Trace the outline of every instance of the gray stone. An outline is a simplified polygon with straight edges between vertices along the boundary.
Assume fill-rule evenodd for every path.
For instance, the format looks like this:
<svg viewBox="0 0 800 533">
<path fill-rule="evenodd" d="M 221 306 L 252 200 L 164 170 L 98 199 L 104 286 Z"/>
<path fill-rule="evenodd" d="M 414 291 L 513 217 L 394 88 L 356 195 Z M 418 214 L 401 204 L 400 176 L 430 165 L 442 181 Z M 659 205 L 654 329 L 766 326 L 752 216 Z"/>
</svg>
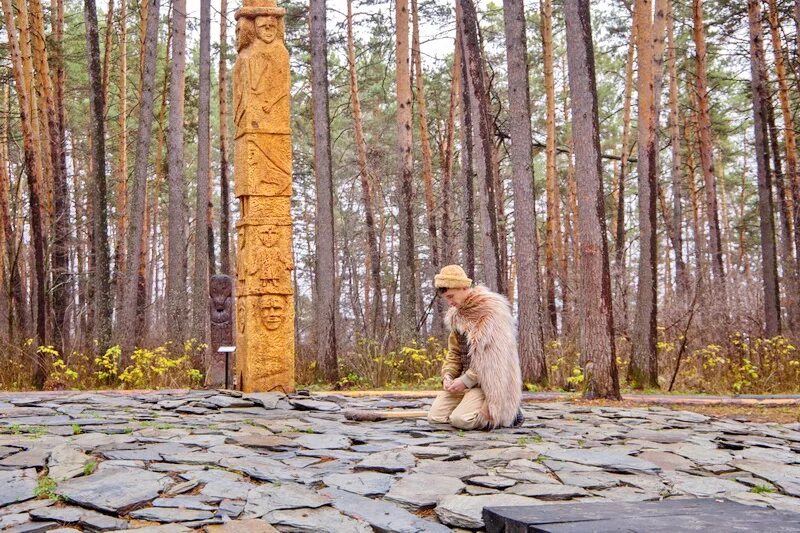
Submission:
<svg viewBox="0 0 800 533">
<path fill-rule="evenodd" d="M 657 492 L 652 492 L 644 491 L 631 487 L 622 486 L 620 487 L 615 487 L 605 490 L 593 492 L 595 495 L 615 502 L 630 502 L 653 501 L 661 499 L 661 495 Z"/>
<path fill-rule="evenodd" d="M 275 450 L 279 451 L 293 448 L 299 446 L 295 439 L 290 439 L 285 437 L 272 435 L 264 435 L 247 433 L 242 435 L 237 434 L 229 437 L 226 442 L 237 444 L 241 446 L 271 450 Z"/>
<path fill-rule="evenodd" d="M 605 489 L 620 485 L 620 481 L 619 477 L 606 472 L 583 472 L 579 473 L 566 471 L 556 474 L 563 484 L 586 489 Z"/>
<path fill-rule="evenodd" d="M 29 511 L 50 506 L 55 504 L 55 500 L 45 499 L 38 499 L 36 500 L 27 500 L 0 508 L 0 517 L 12 514 L 27 514 Z"/>
<path fill-rule="evenodd" d="M 422 459 L 445 458 L 450 456 L 454 453 L 449 448 L 433 446 L 407 446 L 406 451 L 412 454 L 416 457 Z"/>
<path fill-rule="evenodd" d="M 293 532 L 304 533 L 372 533 L 373 529 L 366 522 L 348 517 L 336 510 L 329 507 L 315 508 L 305 508 L 273 511 L 265 518 L 272 523 Z"/>
<path fill-rule="evenodd" d="M 621 453 L 610 453 L 600 449 L 566 449 L 564 450 L 555 450 L 548 452 L 548 457 L 558 460 L 572 462 L 586 465 L 599 467 L 605 470 L 613 472 L 632 473 L 646 473 L 650 474 L 659 472 L 661 469 L 656 464 Z"/>
<path fill-rule="evenodd" d="M 154 507 L 182 508 L 196 510 L 215 511 L 216 507 L 208 504 L 207 499 L 200 496 L 181 496 L 183 497 L 157 498 L 150 503 Z"/>
<path fill-rule="evenodd" d="M 701 466 L 723 464 L 727 463 L 734 458 L 726 451 L 716 449 L 712 447 L 707 447 L 689 443 L 682 443 L 684 444 L 672 445 L 667 449 L 671 452 L 686 458 Z"/>
<path fill-rule="evenodd" d="M 209 498 L 217 498 L 246 499 L 251 490 L 258 486 L 257 485 L 241 480 L 220 479 L 216 480 L 208 481 L 199 494 Z"/>
<path fill-rule="evenodd" d="M 250 393 L 243 395 L 243 398 L 249 400 L 258 405 L 262 406 L 263 408 L 271 410 L 277 408 L 279 403 L 284 397 L 281 393 L 269 392 L 262 393 Z"/>
<path fill-rule="evenodd" d="M 497 494 L 501 492 L 500 490 L 481 486 L 473 485 L 467 485 L 465 491 L 466 494 L 473 495 L 478 495 Z"/>
<path fill-rule="evenodd" d="M 645 451 L 638 455 L 639 458 L 650 462 L 659 466 L 664 471 L 676 471 L 674 470 L 686 471 L 694 469 L 697 465 L 684 457 L 670 452 L 660 451 Z"/>
<path fill-rule="evenodd" d="M 162 442 L 164 443 L 140 444 L 123 449 L 114 449 L 101 451 L 107 459 L 118 460 L 162 461 L 165 455 L 174 455 L 191 452 L 196 448 L 173 442 Z M 179 461 L 169 461 L 173 463 Z"/>
<path fill-rule="evenodd" d="M 247 502 L 244 510 L 245 516 L 257 518 L 261 517 L 272 511 L 282 509 L 292 509 L 305 507 L 314 508 L 323 506 L 330 503 L 329 499 L 321 496 L 316 492 L 301 485 L 293 483 L 283 483 L 281 484 L 264 484 L 252 489 L 247 496 Z"/>
<path fill-rule="evenodd" d="M 800 466 L 796 466 L 764 461 L 741 460 L 732 462 L 735 467 L 753 474 L 769 481 L 778 487 L 789 496 L 800 497 Z"/>
<path fill-rule="evenodd" d="M 192 529 L 183 525 L 177 524 L 163 524 L 165 525 L 153 526 L 149 526 L 127 530 L 128 531 L 134 531 L 138 533 L 192 533 Z"/>
<path fill-rule="evenodd" d="M 58 527 L 58 524 L 54 522 L 47 522 L 38 521 L 34 522 L 27 522 L 14 526 L 8 528 L 4 530 L 4 533 L 37 533 L 51 530 Z"/>
<path fill-rule="evenodd" d="M 730 492 L 744 492 L 748 490 L 746 486 L 731 480 L 716 477 L 694 476 L 679 472 L 668 472 L 661 477 L 671 483 L 675 491 L 691 495 L 697 497 L 711 497 Z"/>
<path fill-rule="evenodd" d="M 160 401 L 157 405 L 163 409 L 168 409 L 166 410 L 175 409 L 183 405 L 184 405 L 190 401 L 187 399 L 179 399 L 175 400 L 166 400 Z"/>
<path fill-rule="evenodd" d="M 439 533 L 450 532 L 449 528 L 437 523 L 423 519 L 391 503 L 379 500 L 375 500 L 336 489 L 328 488 L 321 491 L 322 495 L 332 498 L 333 506 L 339 511 L 351 517 L 368 523 L 377 531 L 389 533 Z"/>
<path fill-rule="evenodd" d="M 128 523 L 124 520 L 119 519 L 91 510 L 74 507 L 56 507 L 53 506 L 31 511 L 30 516 L 37 520 L 46 521 L 52 521 L 69 524 L 77 524 L 93 530 L 100 531 L 127 529 Z"/>
<path fill-rule="evenodd" d="M 375 453 L 370 455 L 361 461 L 355 466 L 355 470 L 372 470 L 380 472 L 391 473 L 403 472 L 412 468 L 416 463 L 416 459 L 413 455 L 406 451 L 399 451 L 391 450 Z"/>
<path fill-rule="evenodd" d="M 242 520 L 235 520 L 221 524 L 209 525 L 205 527 L 207 533 L 278 533 L 278 530 L 264 520 L 258 519 L 246 519 Z"/>
<path fill-rule="evenodd" d="M 222 459 L 227 458 L 225 455 L 216 453 L 210 453 L 206 451 L 197 451 L 195 452 L 190 452 L 177 454 L 173 455 L 163 454 L 163 461 L 170 462 L 188 464 L 211 465 L 218 465 Z"/>
<path fill-rule="evenodd" d="M 414 509 L 433 507 L 443 496 L 457 494 L 463 491 L 465 487 L 464 483 L 458 478 L 438 475 L 424 474 L 409 474 L 397 482 L 385 496 L 386 500 L 395 502 L 407 507 Z"/>
<path fill-rule="evenodd" d="M 247 399 L 234 397 L 226 395 L 216 395 L 207 398 L 203 401 L 213 404 L 220 408 L 232 408 L 251 407 L 255 403 Z"/>
<path fill-rule="evenodd" d="M 290 402 L 293 407 L 299 410 L 306 411 L 336 412 L 341 410 L 340 406 L 334 402 L 309 399 L 292 399 Z"/>
<path fill-rule="evenodd" d="M 379 496 L 387 493 L 396 479 L 388 474 L 373 472 L 359 472 L 361 473 L 347 474 L 336 473 L 328 475 L 323 478 L 323 482 L 327 486 L 366 496 Z"/>
<path fill-rule="evenodd" d="M 190 480 L 184 482 L 178 483 L 171 486 L 169 488 L 165 493 L 167 495 L 175 495 L 182 494 L 189 491 L 193 489 L 199 485 L 199 481 L 195 480 Z"/>
<path fill-rule="evenodd" d="M 482 514 L 484 507 L 537 505 L 542 503 L 532 498 L 510 494 L 494 494 L 477 496 L 459 495 L 447 496 L 440 501 L 435 510 L 438 517 L 443 524 L 471 529 L 478 529 L 484 526 Z"/>
<path fill-rule="evenodd" d="M 491 448 L 468 453 L 469 458 L 473 461 L 487 467 L 499 466 L 507 464 L 511 460 L 525 459 L 530 460 L 535 459 L 540 455 L 540 451 L 523 447 L 498 447 L 496 448 Z"/>
<path fill-rule="evenodd" d="M 294 439 L 296 443 L 305 448 L 315 450 L 346 449 L 350 447 L 352 443 L 349 438 L 342 435 L 314 434 L 308 434 Z"/>
<path fill-rule="evenodd" d="M 51 453 L 48 462 L 48 476 L 57 482 L 64 481 L 83 474 L 87 464 L 95 460 L 74 447 L 65 444 L 54 448 Z"/>
<path fill-rule="evenodd" d="M 238 518 L 242 514 L 246 502 L 241 500 L 225 499 L 219 503 L 218 515 L 223 515 L 227 516 L 231 518 Z"/>
<path fill-rule="evenodd" d="M 4 531 L 12 527 L 20 525 L 30 521 L 31 517 L 28 513 L 17 513 L 13 514 L 8 514 L 0 517 L 0 531 Z"/>
<path fill-rule="evenodd" d="M 49 450 L 42 448 L 32 448 L 27 450 L 16 453 L 0 460 L 0 468 L 6 469 L 11 468 L 39 468 L 44 467 L 50 454 Z"/>
<path fill-rule="evenodd" d="M 415 473 L 421 473 L 448 476 L 464 479 L 488 474 L 486 470 L 476 465 L 471 461 L 467 459 L 453 461 L 425 460 L 421 460 L 414 470 Z"/>
<path fill-rule="evenodd" d="M 120 513 L 154 499 L 169 483 L 169 478 L 161 474 L 133 468 L 112 468 L 97 471 L 93 475 L 71 479 L 59 484 L 55 492 L 70 501 L 82 506 L 113 513 Z"/>
<path fill-rule="evenodd" d="M 525 483 L 518 484 L 505 491 L 506 494 L 516 494 L 548 501 L 562 500 L 566 500 L 578 497 L 589 496 L 590 494 L 585 490 L 579 487 L 550 483 L 538 484 Z"/>
<path fill-rule="evenodd" d="M 511 487 L 515 485 L 518 481 L 506 477 L 494 475 L 488 476 L 479 476 L 473 477 L 468 480 L 468 483 L 485 487 L 503 489 Z"/>
<path fill-rule="evenodd" d="M 32 469 L 0 471 L 0 484 L 3 488 L 0 492 L 0 507 L 34 498 L 37 484 L 37 479 L 36 470 Z"/>
<path fill-rule="evenodd" d="M 135 510 L 131 512 L 130 516 L 137 519 L 150 521 L 171 523 L 178 522 L 188 522 L 200 520 L 204 520 L 214 517 L 213 513 L 208 511 L 180 508 L 154 507 L 149 507 Z"/>
</svg>

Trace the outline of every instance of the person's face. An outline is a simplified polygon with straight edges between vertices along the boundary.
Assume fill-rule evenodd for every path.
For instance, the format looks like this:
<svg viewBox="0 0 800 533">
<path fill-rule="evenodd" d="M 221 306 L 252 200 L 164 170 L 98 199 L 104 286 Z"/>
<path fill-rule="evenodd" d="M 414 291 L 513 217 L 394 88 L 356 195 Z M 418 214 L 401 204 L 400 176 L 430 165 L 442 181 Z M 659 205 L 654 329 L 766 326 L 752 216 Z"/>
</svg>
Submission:
<svg viewBox="0 0 800 533">
<path fill-rule="evenodd" d="M 439 289 L 439 293 L 447 302 L 452 307 L 460 307 L 469 295 L 471 290 L 470 288 L 449 288 L 447 289 Z"/>
<path fill-rule="evenodd" d="M 274 247 L 277 243 L 279 235 L 276 226 L 268 226 L 260 231 L 260 238 L 264 246 L 269 247 Z"/>
<path fill-rule="evenodd" d="M 277 35 L 277 21 L 275 17 L 269 16 L 263 16 L 259 17 L 256 17 L 256 32 L 259 38 L 268 44 L 273 42 Z"/>
<path fill-rule="evenodd" d="M 275 330 L 279 328 L 283 322 L 285 309 L 285 302 L 283 298 L 279 296 L 266 296 L 263 297 L 260 311 L 263 324 L 269 330 Z"/>
</svg>

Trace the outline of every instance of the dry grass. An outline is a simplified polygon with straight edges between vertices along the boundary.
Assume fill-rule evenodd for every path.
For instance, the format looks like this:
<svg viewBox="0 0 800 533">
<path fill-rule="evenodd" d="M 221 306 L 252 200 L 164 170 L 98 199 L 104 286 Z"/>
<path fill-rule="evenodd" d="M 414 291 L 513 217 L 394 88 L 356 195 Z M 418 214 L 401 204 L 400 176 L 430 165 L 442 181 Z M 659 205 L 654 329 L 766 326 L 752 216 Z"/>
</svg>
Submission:
<svg viewBox="0 0 800 533">
<path fill-rule="evenodd" d="M 800 406 L 775 406 L 753 405 L 728 405 L 712 404 L 706 405 L 688 404 L 681 404 L 669 405 L 659 404 L 659 406 L 678 411 L 688 411 L 714 417 L 727 418 L 745 422 L 774 423 L 786 424 L 800 422 Z M 590 406 L 600 406 L 626 408 L 642 408 L 643 404 L 639 402 L 623 401 L 619 402 L 604 400 L 573 400 L 569 403 Z"/>
</svg>

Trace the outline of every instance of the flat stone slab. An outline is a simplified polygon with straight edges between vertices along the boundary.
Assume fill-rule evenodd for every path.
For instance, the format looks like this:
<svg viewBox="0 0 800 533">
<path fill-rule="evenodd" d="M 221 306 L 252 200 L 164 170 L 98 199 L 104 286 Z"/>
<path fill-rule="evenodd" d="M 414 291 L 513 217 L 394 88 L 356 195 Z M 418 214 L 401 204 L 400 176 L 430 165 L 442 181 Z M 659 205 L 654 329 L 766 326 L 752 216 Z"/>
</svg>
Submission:
<svg viewBox="0 0 800 533">
<path fill-rule="evenodd" d="M 330 503 L 330 499 L 322 496 L 313 490 L 294 483 L 283 483 L 279 484 L 264 484 L 252 489 L 247 496 L 247 501 L 244 511 L 246 517 L 259 518 L 273 511 L 282 509 L 311 508 L 321 507 Z"/>
<path fill-rule="evenodd" d="M 396 483 L 386 495 L 385 499 L 413 509 L 426 508 L 435 506 L 439 500 L 446 496 L 460 493 L 466 486 L 459 478 L 427 474 L 410 474 Z"/>
<path fill-rule="evenodd" d="M 445 526 L 419 517 L 391 503 L 364 497 L 336 489 L 327 488 L 321 491 L 322 494 L 332 499 L 333 505 L 340 512 L 358 520 L 368 523 L 377 531 L 402 533 L 442 533 L 451 531 Z"/>
<path fill-rule="evenodd" d="M 264 520 L 258 519 L 246 519 L 242 520 L 235 520 L 221 524 L 206 525 L 206 533 L 278 533 L 278 530 Z"/>
<path fill-rule="evenodd" d="M 563 450 L 554 450 L 547 453 L 547 456 L 553 459 L 569 462 L 598 467 L 604 470 L 615 472 L 628 473 L 644 473 L 651 474 L 659 472 L 661 469 L 658 465 L 623 453 L 609 452 L 598 449 L 567 449 Z"/>
<path fill-rule="evenodd" d="M 188 522 L 206 520 L 214 516 L 212 512 L 201 510 L 181 508 L 152 507 L 134 510 L 130 514 L 131 517 L 142 520 L 171 523 L 178 522 Z"/>
<path fill-rule="evenodd" d="M 92 475 L 69 480 L 58 485 L 56 493 L 70 501 L 79 505 L 111 513 L 121 513 L 131 508 L 156 498 L 169 482 L 169 478 L 165 475 L 135 468 L 111 468 L 103 470 L 99 470 Z"/>
<path fill-rule="evenodd" d="M 34 498 L 37 485 L 37 476 L 34 468 L 16 470 L 0 471 L 0 498 L 0 508 L 7 505 L 25 501 Z"/>
<path fill-rule="evenodd" d="M 600 533 L 627 531 L 644 531 L 658 533 L 698 531 L 722 532 L 741 531 L 800 532 L 800 514 L 769 509 L 756 508 L 731 501 L 714 499 L 674 499 L 655 502 L 622 503 L 612 502 L 525 506 L 514 507 L 500 506 L 485 508 L 483 514 L 487 533 L 500 533 L 510 531 L 530 531 L 558 533 L 575 533 L 589 531 Z"/>
<path fill-rule="evenodd" d="M 501 505 L 520 506 L 532 505 L 536 500 L 519 495 L 493 494 L 476 496 L 466 495 L 457 495 L 445 497 L 436 507 L 436 514 L 443 523 L 452 526 L 472 529 L 476 529 L 484 527 L 483 509 L 489 507 Z"/>
<path fill-rule="evenodd" d="M 391 475 L 377 472 L 360 472 L 352 474 L 331 474 L 323 478 L 323 482 L 327 486 L 343 490 L 364 496 L 381 496 L 387 493 L 395 482 L 395 478 Z"/>
<path fill-rule="evenodd" d="M 405 451 L 396 451 L 390 450 L 388 451 L 373 453 L 358 463 L 355 468 L 357 470 L 370 470 L 388 473 L 394 473 L 403 472 L 411 469 L 416 463 L 416 458 L 411 454 Z"/>
<path fill-rule="evenodd" d="M 52 506 L 34 510 L 30 512 L 30 516 L 36 520 L 47 521 L 53 521 L 68 524 L 75 524 L 83 526 L 92 530 L 101 531 L 124 529 L 128 527 L 127 521 L 94 511 L 77 507 L 58 507 Z"/>
<path fill-rule="evenodd" d="M 266 518 L 272 523 L 293 532 L 306 533 L 373 533 L 373 529 L 369 524 L 363 521 L 349 517 L 330 507 L 323 507 L 315 509 L 308 508 L 298 509 L 279 510 L 271 512 Z"/>
</svg>

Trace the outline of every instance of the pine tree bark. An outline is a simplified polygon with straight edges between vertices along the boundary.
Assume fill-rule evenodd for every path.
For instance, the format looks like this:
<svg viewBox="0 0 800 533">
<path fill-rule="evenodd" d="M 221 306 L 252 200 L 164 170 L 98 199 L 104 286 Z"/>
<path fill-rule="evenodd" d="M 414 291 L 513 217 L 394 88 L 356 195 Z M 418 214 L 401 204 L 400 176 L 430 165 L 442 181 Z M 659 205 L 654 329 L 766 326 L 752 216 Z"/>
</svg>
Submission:
<svg viewBox="0 0 800 533">
<path fill-rule="evenodd" d="M 560 255 L 559 250 L 561 246 L 560 198 L 556 172 L 556 138 L 555 115 L 555 100 L 552 22 L 552 0 L 542 0 L 540 4 L 542 44 L 546 103 L 546 206 L 547 213 L 546 224 L 545 261 L 545 292 L 547 313 L 549 320 L 548 329 L 550 337 L 558 337 L 558 322 L 555 295 L 555 262 Z M 517 106 L 510 102 L 511 109 Z M 513 112 L 512 118 L 517 114 Z M 527 129 L 530 134 L 530 126 Z"/>
<path fill-rule="evenodd" d="M 373 205 L 372 178 L 369 169 L 367 157 L 367 148 L 363 128 L 359 91 L 353 30 L 352 0 L 347 1 L 347 52 L 351 99 L 355 136 L 355 140 L 365 219 L 369 269 L 372 292 L 370 306 L 371 314 L 368 318 L 373 338 L 377 338 L 378 332 L 382 330 L 384 319 L 381 273 L 381 262 L 377 240 Z"/>
<path fill-rule="evenodd" d="M 683 254 L 683 245 L 682 174 L 681 139 L 679 108 L 678 104 L 679 90 L 676 60 L 676 47 L 674 31 L 674 14 L 672 0 L 668 1 L 667 27 L 668 45 L 667 66 L 670 78 L 669 91 L 669 113 L 671 156 L 671 168 L 670 172 L 672 192 L 672 231 L 669 235 L 675 257 L 677 293 L 681 302 L 685 300 L 689 290 L 688 274 Z"/>
<path fill-rule="evenodd" d="M 115 284 L 116 317 L 120 317 L 124 286 L 125 250 L 125 240 L 127 221 L 128 170 L 127 147 L 127 0 L 120 0 L 119 18 L 120 22 L 119 41 L 119 104 L 119 132 L 118 153 L 119 163 L 117 168 L 116 189 L 116 235 L 114 252 L 116 271 L 114 280 Z"/>
<path fill-rule="evenodd" d="M 427 108 L 425 94 L 424 75 L 422 66 L 419 31 L 419 15 L 417 0 L 411 0 L 411 6 L 413 19 L 412 32 L 412 56 L 418 115 L 420 126 L 420 139 L 423 167 L 422 172 L 425 194 L 425 200 L 428 232 L 430 241 L 431 265 L 430 271 L 435 275 L 440 265 L 438 243 L 438 238 L 433 187 L 433 173 Z"/>
<path fill-rule="evenodd" d="M 759 0 L 748 0 L 748 13 L 751 61 L 751 79 L 752 101 L 754 116 L 754 135 L 757 166 L 761 244 L 762 274 L 763 278 L 765 334 L 769 338 L 779 335 L 781 328 L 779 292 L 772 193 L 771 174 L 769 166 L 766 110 L 766 100 L 768 96 L 768 89 L 766 83 L 766 68 L 763 44 L 761 6 Z"/>
<path fill-rule="evenodd" d="M 336 265 L 334 245 L 335 240 L 333 202 L 333 184 L 328 93 L 327 35 L 326 26 L 326 0 L 311 0 L 309 12 L 309 28 L 311 39 L 311 68 L 314 147 L 314 170 L 317 194 L 315 268 L 315 322 L 317 361 L 326 382 L 335 383 L 339 379 L 336 336 Z"/>
<path fill-rule="evenodd" d="M 547 364 L 545 360 L 540 298 L 539 260 L 536 210 L 535 204 L 532 139 L 530 116 L 530 102 L 525 14 L 523 0 L 504 0 L 503 6 L 508 70 L 509 105 L 514 111 L 510 116 L 511 147 L 510 152 L 513 176 L 515 219 L 515 253 L 519 295 L 518 309 L 519 321 L 519 353 L 524 381 L 546 386 L 548 380 Z M 554 101 L 549 101 L 547 107 L 554 106 Z"/>
<path fill-rule="evenodd" d="M 201 0 L 200 5 L 199 96 L 198 102 L 197 175 L 195 225 L 195 241 L 192 320 L 192 336 L 199 342 L 211 345 L 208 331 L 209 272 L 211 264 L 209 258 L 210 243 L 208 226 L 210 221 L 208 206 L 210 199 L 210 126 L 209 122 L 210 110 L 210 88 L 211 82 L 210 59 L 210 0 Z M 207 368 L 206 361 L 203 361 L 203 369 Z"/>
<path fill-rule="evenodd" d="M 451 215 L 453 189 L 452 185 L 455 151 L 455 136 L 456 116 L 459 103 L 459 90 L 461 83 L 461 55 L 460 36 L 457 29 L 456 34 L 451 79 L 448 115 L 443 150 L 442 173 L 442 183 L 441 187 L 442 193 L 442 265 L 453 264 L 456 260 L 456 250 L 453 238 L 453 231 Z"/>
<path fill-rule="evenodd" d="M 408 0 L 399 0 L 396 4 L 396 86 L 398 143 L 399 155 L 399 172 L 400 182 L 398 203 L 399 211 L 400 248 L 399 253 L 400 301 L 400 340 L 410 340 L 415 334 L 417 302 L 416 283 L 416 251 L 414 230 L 412 136 L 412 109 L 411 82 L 409 58 L 409 23 Z"/>
<path fill-rule="evenodd" d="M 469 107 L 473 121 L 479 124 L 476 132 L 473 126 L 473 135 L 478 183 L 480 192 L 481 224 L 482 241 L 481 245 L 485 284 L 491 290 L 497 292 L 503 290 L 503 281 L 496 206 L 496 195 L 494 175 L 494 145 L 489 112 L 487 87 L 484 82 L 483 61 L 478 34 L 478 25 L 476 8 L 472 0 L 459 0 L 461 8 L 464 50 L 464 58 L 468 68 L 468 85 L 470 89 Z"/>
<path fill-rule="evenodd" d="M 463 19 L 460 2 L 456 1 L 456 22 L 457 28 L 455 45 L 459 53 L 461 102 L 460 102 L 461 138 L 461 165 L 464 200 L 464 228 L 463 263 L 467 274 L 470 278 L 475 279 L 475 266 L 474 187 L 475 175 L 473 165 L 474 158 L 473 135 L 473 126 L 470 108 L 469 82 L 463 33 Z"/>
<path fill-rule="evenodd" d="M 122 311 L 118 324 L 117 340 L 122 349 L 122 364 L 127 364 L 134 346 L 138 341 L 136 333 L 136 325 L 140 318 L 140 311 L 137 306 L 139 269 L 141 260 L 142 237 L 144 233 L 144 214 L 149 153 L 152 134 L 155 74 L 158 33 L 158 16 L 147 16 L 142 25 L 145 29 L 142 44 L 142 63 L 140 113 L 137 135 L 133 182 L 129 199 L 127 238 L 127 249 Z M 159 14 L 160 0 L 147 0 L 147 12 L 154 14 Z"/>
<path fill-rule="evenodd" d="M 619 384 L 616 364 L 610 279 L 601 173 L 598 109 L 589 0 L 565 0 L 565 12 L 569 79 L 577 178 L 578 226 L 580 238 L 580 270 L 581 330 L 580 349 L 585 385 L 584 397 L 620 399 Z"/>
<path fill-rule="evenodd" d="M 231 272 L 230 249 L 230 194 L 228 152 L 228 83 L 227 79 L 228 57 L 227 27 L 229 23 L 228 17 L 228 5 L 227 0 L 220 0 L 220 20 L 219 63 L 218 67 L 219 77 L 218 85 L 219 95 L 219 118 L 220 130 L 219 139 L 220 163 L 220 272 L 228 276 Z"/>
<path fill-rule="evenodd" d="M 656 339 L 657 333 L 657 238 L 656 231 L 657 185 L 657 121 L 655 95 L 655 53 L 654 42 L 656 38 L 654 23 L 652 19 L 653 2 L 649 0 L 636 0 L 634 12 L 637 36 L 636 41 L 638 72 L 637 82 L 638 104 L 638 119 L 637 136 L 638 152 L 637 167 L 639 198 L 640 253 L 638 275 L 636 314 L 633 333 L 631 359 L 627 380 L 636 388 L 658 388 Z"/>
<path fill-rule="evenodd" d="M 187 259 L 186 252 L 186 222 L 187 216 L 186 189 L 184 171 L 184 114 L 186 31 L 186 0 L 174 0 L 172 12 L 172 50 L 169 95 L 167 154 L 168 176 L 168 249 L 166 295 L 167 320 L 169 324 L 168 337 L 176 347 L 182 347 L 185 340 L 187 315 L 185 302 L 186 296 Z M 155 14 L 149 13 L 148 18 Z"/>
<path fill-rule="evenodd" d="M 105 157 L 105 134 L 104 121 L 105 99 L 102 89 L 102 78 L 96 6 L 94 0 L 84 0 L 84 18 L 87 30 L 86 35 L 87 57 L 91 87 L 90 92 L 92 155 L 92 202 L 94 273 L 94 337 L 98 343 L 98 349 L 102 353 L 110 342 L 112 325 L 111 320 L 110 268 L 109 247 L 107 231 L 107 191 Z"/>
<path fill-rule="evenodd" d="M 697 114 L 697 124 L 700 159 L 704 184 L 712 260 L 712 268 L 716 281 L 724 287 L 725 277 L 719 219 L 715 170 L 712 148 L 710 113 L 709 106 L 706 55 L 705 32 L 703 17 L 703 0 L 693 0 L 693 16 L 694 24 L 693 33 L 696 57 L 696 89 L 698 109 Z"/>
</svg>

